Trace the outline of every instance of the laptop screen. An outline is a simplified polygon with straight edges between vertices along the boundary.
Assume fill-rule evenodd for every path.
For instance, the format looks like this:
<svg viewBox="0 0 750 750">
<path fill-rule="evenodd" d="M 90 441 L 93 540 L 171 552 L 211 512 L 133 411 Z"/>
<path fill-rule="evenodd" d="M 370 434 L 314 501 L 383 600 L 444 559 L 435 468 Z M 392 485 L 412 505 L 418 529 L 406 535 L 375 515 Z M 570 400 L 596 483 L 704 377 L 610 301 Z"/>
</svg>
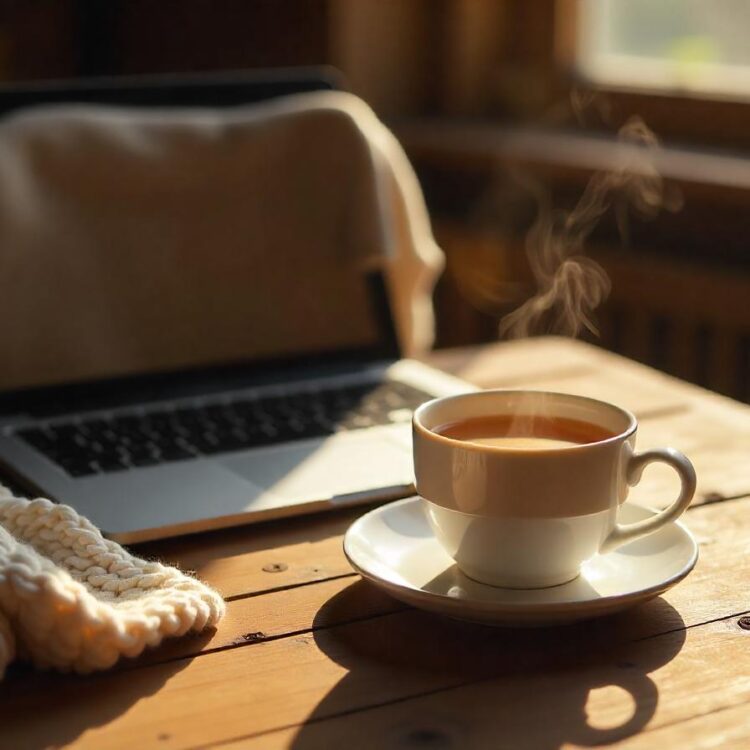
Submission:
<svg viewBox="0 0 750 750">
<path fill-rule="evenodd" d="M 191 252 L 174 247 L 162 249 L 158 258 L 133 253 L 115 258 L 70 257 L 58 267 L 17 264 L 12 273 L 0 278 L 0 296 L 4 301 L 4 313 L 0 318 L 0 338 L 7 350 L 0 368 L 0 391 L 190 370 L 242 362 L 302 358 L 326 352 L 379 356 L 393 355 L 389 331 L 384 330 L 381 290 L 375 277 L 353 263 L 322 263 L 298 251 L 258 259 L 253 253 Z"/>
<path fill-rule="evenodd" d="M 0 223 L 4 235 L 0 255 L 0 340 L 4 349 L 0 369 L 0 393 L 98 381 L 201 370 L 235 364 L 309 359 L 315 355 L 334 354 L 367 359 L 396 356 L 397 350 L 380 273 L 372 273 L 367 256 L 343 247 L 345 231 L 337 203 L 304 219 L 316 227 L 309 238 L 294 225 L 299 215 L 273 202 L 274 192 L 246 176 L 229 148 L 222 151 L 209 144 L 164 174 L 159 162 L 135 150 L 120 162 L 90 156 L 73 140 L 63 148 L 56 133 L 28 158 L 38 186 L 12 191 L 13 199 L 0 202 Z M 214 81 L 207 90 L 246 100 L 259 83 L 218 86 Z M 300 206 L 321 194 L 321 187 L 292 179 Z M 296 157 L 319 161 L 318 175 L 337 169 L 329 154 L 300 151 Z M 135 94 L 175 98 L 174 87 L 135 86 Z M 178 90 L 199 104 L 206 96 L 193 86 Z M 103 93 L 97 89 L 86 99 L 98 101 Z M 69 157 L 71 145 L 81 157 Z M 330 235 L 318 230 L 330 226 Z"/>
</svg>

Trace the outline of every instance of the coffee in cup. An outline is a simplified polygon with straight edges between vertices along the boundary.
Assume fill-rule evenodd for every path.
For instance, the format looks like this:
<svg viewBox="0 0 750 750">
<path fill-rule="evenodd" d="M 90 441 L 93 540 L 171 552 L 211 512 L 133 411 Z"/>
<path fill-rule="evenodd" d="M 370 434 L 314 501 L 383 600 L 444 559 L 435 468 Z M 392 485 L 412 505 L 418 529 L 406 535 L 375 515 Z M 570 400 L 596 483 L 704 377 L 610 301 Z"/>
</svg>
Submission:
<svg viewBox="0 0 750 750">
<path fill-rule="evenodd" d="M 493 447 L 532 450 L 544 450 L 597 442 L 614 437 L 612 432 L 598 425 L 570 418 L 550 416 L 542 414 L 520 414 L 516 415 L 490 415 L 458 420 L 435 428 L 435 432 L 449 438 Z"/>
</svg>

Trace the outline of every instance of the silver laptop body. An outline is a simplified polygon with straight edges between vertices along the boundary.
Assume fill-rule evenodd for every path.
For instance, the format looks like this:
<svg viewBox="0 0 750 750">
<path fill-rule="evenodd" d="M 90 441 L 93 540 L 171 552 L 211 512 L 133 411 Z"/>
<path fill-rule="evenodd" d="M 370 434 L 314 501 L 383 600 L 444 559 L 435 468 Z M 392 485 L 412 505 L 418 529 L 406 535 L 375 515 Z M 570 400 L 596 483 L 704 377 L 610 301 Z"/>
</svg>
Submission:
<svg viewBox="0 0 750 750">
<path fill-rule="evenodd" d="M 199 353 L 184 352 L 182 369 L 152 371 L 145 359 L 125 373 L 112 366 L 103 378 L 101 357 L 85 378 L 85 362 L 72 380 L 67 372 L 27 372 L 27 382 L 0 382 L 0 461 L 21 487 L 75 507 L 114 540 L 135 542 L 401 496 L 412 491 L 410 419 L 412 408 L 428 398 L 469 390 L 466 384 L 415 361 L 399 360 L 382 277 L 379 273 L 360 273 L 344 282 L 359 285 L 358 294 L 327 295 L 326 299 L 286 304 L 282 288 L 275 310 L 247 309 L 247 324 L 259 327 L 260 354 L 249 351 L 242 361 L 204 361 Z M 321 318 L 341 325 L 341 335 L 320 335 L 315 323 L 305 319 L 311 305 L 327 308 Z M 297 315 L 303 334 L 285 335 L 291 328 L 277 322 Z M 214 316 L 203 335 L 221 336 L 222 321 Z"/>
</svg>

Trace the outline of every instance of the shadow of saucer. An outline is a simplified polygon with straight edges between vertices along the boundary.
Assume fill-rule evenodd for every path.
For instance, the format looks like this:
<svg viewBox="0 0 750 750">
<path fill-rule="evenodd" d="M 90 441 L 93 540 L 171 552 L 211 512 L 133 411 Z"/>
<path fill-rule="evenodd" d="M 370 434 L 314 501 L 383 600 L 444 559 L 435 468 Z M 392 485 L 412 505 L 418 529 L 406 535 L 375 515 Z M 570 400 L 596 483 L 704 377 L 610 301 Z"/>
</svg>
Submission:
<svg viewBox="0 0 750 750">
<path fill-rule="evenodd" d="M 133 660 L 123 659 L 110 671 L 86 675 L 72 675 L 37 671 L 27 664 L 15 664 L 11 666 L 0 687 L 0 748 L 36 750 L 53 747 L 66 746 L 88 731 L 107 724 L 121 715 L 139 701 L 155 693 L 172 677 L 190 664 L 193 659 L 185 658 L 167 662 L 148 664 L 159 657 L 159 648 Z M 214 636 L 214 630 L 193 636 L 197 651 Z M 153 742 L 166 741 L 169 737 L 156 731 Z M 39 716 L 39 721 L 29 721 L 33 716 Z"/>
<path fill-rule="evenodd" d="M 298 750 L 335 747 L 380 748 L 467 748 L 480 747 L 556 749 L 570 742 L 590 747 L 619 741 L 640 731 L 653 716 L 660 696 L 648 674 L 674 659 L 685 640 L 684 623 L 675 609 L 660 598 L 608 618 L 552 628 L 514 629 L 473 625 L 411 609 L 328 628 L 325 623 L 346 621 L 357 587 L 370 585 L 361 581 L 332 598 L 317 612 L 315 638 L 318 647 L 349 672 L 324 698 L 299 730 L 290 746 Z"/>
<path fill-rule="evenodd" d="M 466 609 L 470 602 L 480 607 L 484 604 L 490 606 L 496 611 L 499 603 L 511 607 L 531 602 L 537 604 L 559 604 L 573 602 L 589 603 L 601 599 L 601 595 L 582 574 L 564 585 L 535 589 L 499 589 L 476 581 L 464 574 L 457 565 L 453 564 L 420 587 L 422 591 L 441 597 L 439 608 L 452 607 L 457 613 Z"/>
</svg>

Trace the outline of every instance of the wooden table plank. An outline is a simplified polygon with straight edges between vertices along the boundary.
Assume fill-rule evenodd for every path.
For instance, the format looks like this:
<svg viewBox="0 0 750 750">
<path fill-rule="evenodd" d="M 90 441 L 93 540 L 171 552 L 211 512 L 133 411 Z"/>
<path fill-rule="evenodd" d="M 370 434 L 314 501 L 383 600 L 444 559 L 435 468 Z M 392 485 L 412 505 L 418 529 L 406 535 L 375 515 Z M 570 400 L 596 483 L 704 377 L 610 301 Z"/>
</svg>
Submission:
<svg viewBox="0 0 750 750">
<path fill-rule="evenodd" d="M 608 358 L 607 353 L 581 344 L 584 349 L 566 346 L 558 348 L 562 342 L 554 341 L 551 347 L 540 346 L 537 338 L 517 343 L 525 345 L 519 348 L 500 345 L 480 349 L 473 358 L 460 351 L 461 357 L 445 354 L 435 357 L 435 361 L 453 374 L 484 388 L 526 388 L 579 394 L 610 401 L 631 410 L 638 416 L 652 412 L 675 411 L 689 403 L 689 396 L 680 388 L 673 388 L 673 379 L 655 378 Z M 569 357 L 563 357 L 561 351 L 568 351 Z"/>
<path fill-rule="evenodd" d="M 548 377 L 540 377 L 519 385 L 519 387 L 540 390 L 556 391 L 589 397 L 613 403 L 631 411 L 640 419 L 652 414 L 666 414 L 690 408 L 683 394 L 664 389 L 661 384 L 643 384 L 640 377 L 624 371 L 594 372 L 579 373 L 566 378 L 560 379 L 553 375 Z"/>
<path fill-rule="evenodd" d="M 121 662 L 121 668 L 130 669 L 148 664 L 155 664 L 276 639 L 309 632 L 316 628 L 327 628 L 405 610 L 407 606 L 395 600 L 372 586 L 355 586 L 359 579 L 350 568 L 348 576 L 314 584 L 311 588 L 306 586 L 268 593 L 262 596 L 243 598 L 229 602 L 226 615 L 212 634 L 170 640 L 158 649 L 150 650 L 136 660 Z M 347 595 L 341 600 L 346 604 L 331 612 L 323 611 L 325 603 L 347 591 Z"/>
<path fill-rule="evenodd" d="M 612 748 L 628 748 L 632 750 L 649 750 L 670 747 L 694 750 L 746 750 L 750 745 L 750 721 L 748 721 L 748 705 L 744 701 L 736 705 L 707 710 L 696 714 L 693 718 L 675 724 L 667 725 L 608 746 Z"/>
<path fill-rule="evenodd" d="M 532 339 L 433 352 L 425 359 L 436 366 L 485 388 L 496 387 L 538 387 L 537 383 L 555 383 L 562 390 L 564 381 L 584 375 L 598 374 L 600 380 L 623 373 L 634 389 L 644 388 L 650 395 L 655 388 L 670 401 L 678 399 L 683 403 L 699 403 L 717 413 L 746 423 L 750 416 L 750 407 L 598 347 L 575 340 L 553 337 L 541 337 Z"/>
<path fill-rule="evenodd" d="M 746 459 L 750 454 L 750 427 L 737 427 L 723 416 L 717 416 L 704 409 L 693 407 L 688 411 L 654 420 L 647 419 L 640 422 L 636 443 L 637 450 L 671 446 L 682 450 L 695 466 L 698 482 L 694 504 L 750 494 L 750 462 Z M 656 463 L 648 466 L 639 485 L 631 490 L 630 499 L 635 502 L 656 507 L 664 507 L 678 494 L 679 482 L 674 471 L 665 465 Z"/>
<path fill-rule="evenodd" d="M 194 571 L 204 580 L 217 588 L 225 598 L 250 595 L 325 580 L 350 573 L 352 569 L 346 564 L 342 565 L 342 557 L 340 553 L 341 536 L 350 524 L 364 510 L 361 508 L 271 522 L 138 546 L 135 552 L 146 557 L 154 556 L 188 570 Z"/>
<path fill-rule="evenodd" d="M 560 381 L 580 374 L 596 371 L 599 350 L 584 345 L 578 346 L 567 339 L 552 337 L 540 339 L 530 339 L 515 341 L 510 344 L 495 344 L 434 351 L 424 358 L 429 364 L 458 376 L 481 387 L 522 387 L 536 379 L 556 376 Z"/>
</svg>

